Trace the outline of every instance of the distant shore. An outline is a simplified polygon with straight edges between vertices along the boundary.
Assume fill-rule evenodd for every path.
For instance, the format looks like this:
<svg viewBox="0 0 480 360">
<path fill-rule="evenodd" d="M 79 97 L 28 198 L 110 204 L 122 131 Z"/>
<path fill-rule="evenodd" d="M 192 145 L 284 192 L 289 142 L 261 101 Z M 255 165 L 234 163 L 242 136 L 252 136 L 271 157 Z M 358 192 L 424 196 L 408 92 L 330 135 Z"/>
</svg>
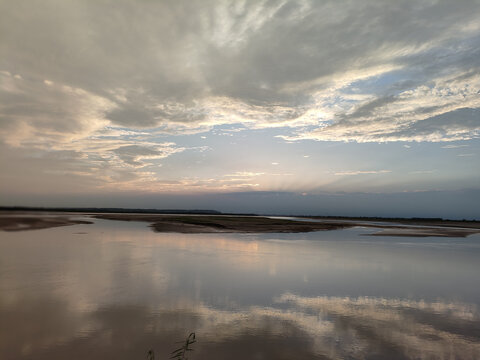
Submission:
<svg viewBox="0 0 480 360">
<path fill-rule="evenodd" d="M 58 214 L 50 216 L 43 216 L 37 213 L 33 214 L 25 213 L 26 214 L 16 213 L 0 212 L 0 230 L 7 231 L 12 231 L 35 230 L 64 226 L 80 224 L 91 224 L 94 222 L 82 220 L 74 220 L 67 216 Z"/>
<path fill-rule="evenodd" d="M 439 237 L 465 237 L 473 234 L 480 233 L 480 221 L 455 221 L 436 219 L 383 219 L 367 220 L 363 217 L 358 219 L 338 217 L 319 217 L 297 218 L 293 219 L 261 216 L 213 215 L 189 215 L 183 214 L 169 215 L 165 214 L 113 213 L 90 213 L 81 214 L 93 218 L 120 221 L 136 221 L 147 222 L 154 232 L 194 233 L 294 233 L 333 230 L 357 227 L 371 228 L 374 232 L 368 235 L 378 236 Z M 75 216 L 70 213 L 56 212 L 40 213 L 42 212 L 0 211 L 0 230 L 9 231 L 35 230 L 63 226 L 82 224 L 91 224 L 91 221 L 71 219 Z"/>
<path fill-rule="evenodd" d="M 198 233 L 290 233 L 340 229 L 351 226 L 343 223 L 328 223 L 297 221 L 288 219 L 264 217 L 260 216 L 206 215 L 151 215 L 129 214 L 97 214 L 92 217 L 103 219 L 125 221 L 139 221 L 148 222 L 154 231 L 159 232 Z"/>
</svg>

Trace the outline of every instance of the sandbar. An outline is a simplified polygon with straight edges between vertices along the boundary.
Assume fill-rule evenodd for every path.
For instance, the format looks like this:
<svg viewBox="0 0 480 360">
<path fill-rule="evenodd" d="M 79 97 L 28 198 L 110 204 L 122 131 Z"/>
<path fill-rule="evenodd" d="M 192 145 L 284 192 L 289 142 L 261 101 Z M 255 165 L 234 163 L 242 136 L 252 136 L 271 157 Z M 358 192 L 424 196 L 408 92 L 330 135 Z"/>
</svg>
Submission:
<svg viewBox="0 0 480 360">
<path fill-rule="evenodd" d="M 372 233 L 362 235 L 381 236 L 429 237 L 465 237 L 473 234 L 480 233 L 480 222 L 470 222 L 466 225 L 462 222 L 442 221 L 414 223 L 409 219 L 387 222 L 370 221 L 359 219 L 329 218 L 290 218 L 292 219 L 258 216 L 212 215 L 175 215 L 153 214 L 117 213 L 82 213 L 83 217 L 87 216 L 100 219 L 123 221 L 136 221 L 147 222 L 154 232 L 185 233 L 294 233 L 335 230 L 355 227 L 372 228 Z M 71 219 L 71 214 L 60 213 L 54 214 L 0 212 L 0 230 L 7 231 L 15 231 L 45 229 L 55 227 L 79 224 L 91 224 L 91 221 Z"/>
<path fill-rule="evenodd" d="M 152 229 L 156 232 L 199 233 L 293 233 L 343 229 L 355 227 L 364 227 L 380 230 L 366 235 L 381 236 L 397 236 L 420 237 L 434 236 L 439 237 L 465 237 L 473 234 L 480 233 L 480 223 L 471 224 L 467 227 L 455 227 L 449 222 L 442 226 L 441 222 L 436 222 L 434 226 L 429 226 L 421 224 L 411 224 L 407 219 L 404 225 L 399 220 L 398 225 L 385 223 L 374 223 L 366 221 L 352 221 L 331 219 L 327 220 L 321 219 L 310 221 L 283 219 L 258 216 L 196 215 L 159 215 L 129 214 L 92 214 L 95 218 L 112 220 L 129 221 L 140 221 L 149 222 Z"/>
<path fill-rule="evenodd" d="M 342 223 L 323 223 L 299 221 L 271 218 L 258 216 L 200 215 L 155 215 L 121 214 L 94 214 L 93 217 L 101 219 L 128 221 L 140 221 L 149 222 L 152 229 L 157 232 L 196 233 L 291 233 L 341 229 L 350 226 Z"/>
<path fill-rule="evenodd" d="M 48 228 L 64 226 L 80 224 L 92 224 L 92 222 L 83 220 L 74 220 L 67 216 L 61 215 L 43 216 L 39 214 L 0 214 L 0 230 L 11 232 L 16 231 L 46 229 Z"/>
</svg>

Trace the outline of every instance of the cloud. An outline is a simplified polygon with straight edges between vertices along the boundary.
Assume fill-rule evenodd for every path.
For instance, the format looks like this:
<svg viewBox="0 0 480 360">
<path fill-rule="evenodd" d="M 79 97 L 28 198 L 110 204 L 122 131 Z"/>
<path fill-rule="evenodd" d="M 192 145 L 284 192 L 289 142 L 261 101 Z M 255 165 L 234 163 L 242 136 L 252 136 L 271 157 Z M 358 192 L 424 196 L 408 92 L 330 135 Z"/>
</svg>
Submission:
<svg viewBox="0 0 480 360">
<path fill-rule="evenodd" d="M 338 357 L 347 357 L 349 353 L 356 356 L 363 353 L 368 354 L 372 353 L 370 346 L 381 347 L 384 351 L 394 346 L 396 354 L 422 354 L 426 357 L 441 357 L 446 355 L 444 348 L 451 346 L 464 354 L 460 355 L 469 357 L 480 349 L 473 339 L 466 337 L 460 332 L 449 329 L 445 325 L 451 321 L 464 324 L 470 324 L 479 316 L 474 305 L 456 303 L 416 301 L 403 299 L 393 299 L 369 297 L 350 298 L 346 297 L 304 297 L 288 293 L 280 296 L 276 301 L 281 304 L 289 304 L 291 311 L 305 314 L 309 313 L 318 314 L 321 319 L 329 319 L 334 323 L 341 322 L 341 329 L 347 329 L 357 336 L 368 334 L 364 341 L 358 341 L 356 350 L 343 347 Z M 328 338 L 328 328 L 324 328 L 327 333 L 321 337 Z M 301 323 L 306 319 L 301 315 Z M 417 321 L 420 315 L 423 321 Z"/>
<path fill-rule="evenodd" d="M 19 177 L 29 172 L 25 167 L 35 168 L 30 165 L 31 152 L 35 152 L 35 156 L 43 167 L 37 169 L 37 177 L 60 175 L 77 178 L 70 180 L 72 185 L 82 182 L 94 187 L 105 186 L 113 182 L 131 183 L 155 178 L 152 172 L 141 171 L 131 172 L 128 167 L 140 168 L 150 164 L 143 160 L 152 159 L 162 159 L 186 149 L 173 143 L 157 142 L 152 133 L 113 126 L 111 121 L 106 116 L 119 109 L 118 105 L 105 97 L 99 96 L 80 88 L 75 88 L 48 80 L 19 77 L 3 71 L 0 75 L 0 96 L 4 101 L 0 102 L 0 142 L 4 144 L 3 151 L 4 158 L 10 160 L 7 168 Z M 22 154 L 23 158 L 19 158 L 13 153 Z"/>
<path fill-rule="evenodd" d="M 36 353 L 41 357 L 63 358 L 80 346 L 84 348 L 95 347 L 101 355 L 93 355 L 92 359 L 98 359 L 106 352 L 117 358 L 145 347 L 145 343 L 155 343 L 155 351 L 168 353 L 173 345 L 169 339 L 181 338 L 185 328 L 193 329 L 203 337 L 193 348 L 198 356 L 213 359 L 250 359 L 255 353 L 268 354 L 276 358 L 291 354 L 301 359 L 316 358 L 328 359 L 349 358 L 368 358 L 372 353 L 384 359 L 399 356 L 403 358 L 474 358 L 480 349 L 474 329 L 479 314 L 474 305 L 460 302 L 432 301 L 374 297 L 307 297 L 286 293 L 273 300 L 270 306 L 240 306 L 229 301 L 226 306 L 217 306 L 199 301 L 194 303 L 185 297 L 168 301 L 158 296 L 152 304 L 132 306 L 121 304 L 94 307 L 78 296 L 62 297 L 58 296 L 40 297 L 27 296 L 20 301 L 4 301 L 2 314 L 8 326 L 2 327 L 2 343 L 15 358 Z M 160 289 L 156 293 L 164 294 L 171 281 L 162 270 L 155 269 L 147 280 L 150 288 Z M 14 335 L 7 331 L 20 320 L 26 322 L 25 314 L 34 319 L 30 328 L 39 333 L 26 348 L 23 339 L 30 335 L 21 327 Z M 257 244 L 233 244 L 224 240 L 225 250 L 234 250 L 250 254 Z M 119 340 L 128 345 L 127 351 L 116 345 Z M 51 324 L 53 318 L 55 322 L 46 332 L 44 324 Z M 93 296 L 87 292 L 83 297 L 89 300 Z M 112 333 L 116 335 L 112 341 L 107 335 Z M 102 276 L 97 282 L 103 285 L 104 280 Z M 81 329 L 83 337 L 77 337 Z M 161 244 L 168 244 L 168 238 Z"/>
<path fill-rule="evenodd" d="M 244 171 L 240 171 L 232 174 L 228 174 L 223 176 L 226 177 L 234 177 L 234 178 L 238 177 L 243 178 L 245 177 L 250 178 L 266 174 L 262 172 L 254 172 Z"/>
<path fill-rule="evenodd" d="M 142 167 L 146 165 L 146 164 L 140 160 L 147 159 L 159 159 L 167 157 L 176 152 L 183 151 L 183 149 L 179 148 L 172 147 L 168 144 L 164 147 L 157 146 L 153 147 L 142 146 L 138 145 L 129 145 L 118 147 L 112 151 L 124 162 L 129 165 L 137 167 Z"/>
<path fill-rule="evenodd" d="M 7 72 L 2 72 L 0 76 L 0 99 L 0 139 L 12 146 L 28 146 L 40 148 L 50 148 L 58 144 L 71 142 L 88 136 L 96 131 L 104 128 L 109 122 L 102 117 L 106 112 L 115 107 L 114 103 L 107 99 L 82 89 L 39 79 L 19 79 Z"/>
<path fill-rule="evenodd" d="M 169 133 L 188 130 L 204 131 L 218 124 L 240 123 L 252 128 L 316 126 L 313 131 L 301 132 L 295 138 L 344 141 L 395 141 L 403 139 L 438 141 L 476 137 L 478 128 L 469 126 L 455 134 L 424 128 L 422 135 L 411 135 L 417 122 L 460 109 L 478 107 L 479 28 L 475 4 L 461 0 L 454 5 L 425 1 L 383 6 L 372 0 L 360 3 L 267 1 L 234 3 L 171 1 L 138 4 L 127 0 L 115 1 L 115 21 L 108 21 L 112 6 L 109 1 L 68 4 L 52 0 L 24 8 L 13 2 L 4 2 L 1 6 L 2 42 L 0 67 L 24 78 L 45 78 L 53 84 L 64 84 L 101 98 L 109 104 L 100 118 L 109 119 L 113 124 L 134 128 L 160 128 Z M 48 110 L 53 114 L 56 106 L 52 103 Z"/>
<path fill-rule="evenodd" d="M 473 88 L 466 86 L 460 89 L 455 89 L 451 87 L 423 87 L 401 93 L 395 97 L 376 99 L 353 108 L 351 112 L 346 111 L 330 124 L 311 131 L 301 132 L 294 136 L 282 136 L 288 140 L 309 139 L 329 141 L 383 142 L 390 141 L 429 141 L 433 142 L 463 140 L 475 138 L 480 135 L 480 112 L 479 108 L 480 76 Z"/>
<path fill-rule="evenodd" d="M 202 134 L 208 142 L 217 140 L 205 133 L 216 128 L 223 134 L 236 134 L 248 129 L 265 130 L 265 136 L 277 136 L 288 142 L 307 140 L 353 142 L 429 141 L 438 142 L 475 139 L 480 136 L 480 25 L 478 19 L 480 4 L 466 0 L 450 3 L 425 0 L 383 4 L 373 0 L 359 2 L 317 1 L 199 1 L 169 0 L 158 2 L 119 0 L 73 2 L 46 0 L 39 3 L 0 1 L 0 136 L 6 164 L 15 159 L 19 163 L 11 166 L 21 178 L 21 163 L 27 164 L 30 151 L 43 158 L 50 174 L 63 171 L 78 180 L 98 175 L 94 183 L 101 187 L 119 181 L 132 188 L 136 185 L 155 190 L 162 189 L 174 180 L 156 172 L 151 165 L 160 166 L 160 160 L 199 145 L 161 145 L 179 135 Z M 211 188 L 213 183 L 207 175 L 195 180 L 195 175 L 177 174 L 175 180 L 194 188 Z M 53 151 L 62 156 L 72 156 L 70 165 L 62 169 L 54 164 Z M 245 189 L 259 184 L 253 180 L 238 183 Z M 14 152 L 25 156 L 22 160 Z"/>
<path fill-rule="evenodd" d="M 357 175 L 376 174 L 380 174 L 389 173 L 392 171 L 390 170 L 378 170 L 366 171 L 359 170 L 355 171 L 347 171 L 335 172 L 334 175 L 337 176 L 353 176 Z"/>
<path fill-rule="evenodd" d="M 132 106 L 130 107 L 117 108 L 112 111 L 105 116 L 109 119 L 114 123 L 121 126 L 127 126 L 135 124 L 135 127 L 152 127 L 156 125 L 156 122 L 153 115 L 147 111 L 142 109 L 138 109 Z"/>
<path fill-rule="evenodd" d="M 416 171 L 411 171 L 410 174 L 431 174 L 437 171 L 435 170 L 418 170 Z"/>
<path fill-rule="evenodd" d="M 442 146 L 442 148 L 447 149 L 451 149 L 458 148 L 467 147 L 470 145 L 463 144 L 461 145 L 448 145 Z"/>
</svg>

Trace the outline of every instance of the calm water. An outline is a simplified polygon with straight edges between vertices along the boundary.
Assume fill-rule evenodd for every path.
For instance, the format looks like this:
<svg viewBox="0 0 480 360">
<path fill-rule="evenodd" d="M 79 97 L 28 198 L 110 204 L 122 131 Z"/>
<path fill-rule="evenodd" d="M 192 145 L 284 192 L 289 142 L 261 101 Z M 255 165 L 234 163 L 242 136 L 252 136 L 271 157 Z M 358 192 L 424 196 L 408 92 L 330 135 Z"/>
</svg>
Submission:
<svg viewBox="0 0 480 360">
<path fill-rule="evenodd" d="M 300 234 L 243 235 L 239 234 L 156 234 L 143 223 L 96 220 L 94 224 L 12 233 L 0 232 L 0 359 L 145 359 L 147 351 L 153 347 L 157 359 L 166 359 L 191 330 L 197 333 L 197 341 L 189 359 L 480 359 L 480 236 L 472 236 L 465 239 L 375 237 L 359 236 L 372 230 L 356 229 Z"/>
</svg>

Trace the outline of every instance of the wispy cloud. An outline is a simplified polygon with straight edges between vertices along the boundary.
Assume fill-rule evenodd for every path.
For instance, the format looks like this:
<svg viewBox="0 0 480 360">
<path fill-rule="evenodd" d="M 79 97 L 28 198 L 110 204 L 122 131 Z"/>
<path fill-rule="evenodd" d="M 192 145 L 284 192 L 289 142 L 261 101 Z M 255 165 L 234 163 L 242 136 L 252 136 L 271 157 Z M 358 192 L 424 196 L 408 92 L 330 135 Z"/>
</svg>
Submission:
<svg viewBox="0 0 480 360">
<path fill-rule="evenodd" d="M 359 2 L 317 1 L 274 1 L 234 2 L 169 0 L 158 2 L 140 2 L 134 6 L 128 1 L 94 1 L 78 3 L 48 0 L 24 7 L 11 0 L 0 3 L 0 139 L 6 164 L 14 163 L 19 175 L 26 173 L 32 153 L 45 160 L 49 172 L 62 171 L 81 178 L 87 184 L 112 184 L 119 181 L 131 187 L 138 183 L 143 188 L 160 189 L 171 181 L 153 169 L 174 155 L 202 149 L 197 144 L 184 139 L 193 133 L 203 145 L 210 146 L 216 135 L 241 136 L 244 131 L 254 130 L 291 143 L 306 140 L 362 143 L 466 141 L 480 137 L 480 26 L 478 21 L 479 3 L 461 0 L 450 3 L 426 1 L 381 4 L 373 0 Z M 175 180 L 191 187 L 212 187 L 214 182 L 203 174 L 199 180 L 178 172 Z M 338 171 L 337 176 L 381 174 L 389 170 L 374 171 Z M 286 166 L 288 162 L 279 157 L 274 162 L 265 156 L 263 164 Z M 244 187 L 257 186 L 259 181 L 244 181 Z M 116 21 L 108 20 L 114 6 Z M 466 145 L 452 144 L 444 147 L 450 149 Z M 260 144 L 251 142 L 260 151 L 265 151 Z M 305 148 L 297 157 L 314 150 Z M 224 149 L 208 148 L 219 154 Z"/>
<path fill-rule="evenodd" d="M 449 145 L 442 146 L 442 148 L 447 149 L 452 149 L 466 147 L 470 146 L 466 144 L 458 145 L 453 145 L 449 144 Z"/>
<path fill-rule="evenodd" d="M 240 171 L 232 174 L 228 174 L 223 176 L 226 177 L 249 177 L 247 178 L 259 176 L 266 174 L 262 172 L 252 172 L 244 171 Z"/>
<path fill-rule="evenodd" d="M 383 174 L 393 172 L 390 170 L 374 170 L 368 171 L 362 170 L 357 170 L 353 171 L 345 171 L 335 172 L 334 175 L 337 176 L 353 176 L 360 175 L 379 174 Z"/>
<path fill-rule="evenodd" d="M 451 7 L 425 1 L 402 8 L 398 5 L 381 6 L 371 0 L 360 3 L 266 2 L 229 6 L 222 3 L 202 4 L 166 1 L 153 6 L 137 5 L 132 16 L 129 5 L 115 3 L 120 20 L 113 24 L 101 20 L 106 11 L 102 4 L 93 3 L 55 8 L 58 16 L 52 17 L 54 3 L 47 2 L 38 10 L 34 4 L 26 13 L 9 2 L 2 5 L 2 66 L 4 74 L 17 69 L 9 81 L 38 78 L 43 85 L 53 87 L 43 98 L 39 86 L 22 89 L 28 100 L 8 96 L 10 107 L 21 103 L 23 108 L 43 103 L 43 112 L 58 119 L 58 103 L 66 103 L 64 95 L 51 93 L 71 91 L 76 94 L 70 103 L 73 113 L 78 113 L 78 106 L 94 113 L 100 127 L 107 122 L 131 128 L 156 128 L 163 132 L 205 131 L 218 124 L 241 124 L 248 128 L 292 127 L 296 129 L 310 124 L 317 129 L 300 132 L 291 138 L 342 141 L 442 141 L 478 137 L 478 125 L 459 120 L 456 111 L 479 107 L 480 76 L 478 72 L 479 27 L 474 4 L 462 1 Z M 8 121 L 14 125 L 25 124 L 25 115 L 16 107 Z M 47 57 L 59 47 L 64 55 L 53 65 Z M 84 38 L 82 21 L 86 22 L 96 41 Z M 432 118 L 449 113 L 447 122 L 438 127 Z M 25 35 L 41 27 L 43 35 L 34 41 Z M 143 18 L 141 22 L 127 28 L 136 30 L 126 33 L 122 24 L 130 24 L 133 18 Z M 36 66 L 31 65 L 31 53 L 37 54 Z M 123 46 L 112 40 L 122 35 Z M 171 15 L 179 12 L 190 15 L 180 18 Z M 22 137 L 34 136 L 26 129 Z M 29 11 L 36 11 L 37 17 L 29 17 Z M 331 32 L 335 32 L 335 44 L 331 42 Z M 11 95 L 7 83 L 2 86 Z M 80 11 L 84 18 L 74 17 Z M 268 47 L 268 56 L 263 52 Z"/>
<path fill-rule="evenodd" d="M 437 171 L 435 170 L 418 170 L 416 171 L 411 171 L 410 174 L 431 174 Z"/>
</svg>

